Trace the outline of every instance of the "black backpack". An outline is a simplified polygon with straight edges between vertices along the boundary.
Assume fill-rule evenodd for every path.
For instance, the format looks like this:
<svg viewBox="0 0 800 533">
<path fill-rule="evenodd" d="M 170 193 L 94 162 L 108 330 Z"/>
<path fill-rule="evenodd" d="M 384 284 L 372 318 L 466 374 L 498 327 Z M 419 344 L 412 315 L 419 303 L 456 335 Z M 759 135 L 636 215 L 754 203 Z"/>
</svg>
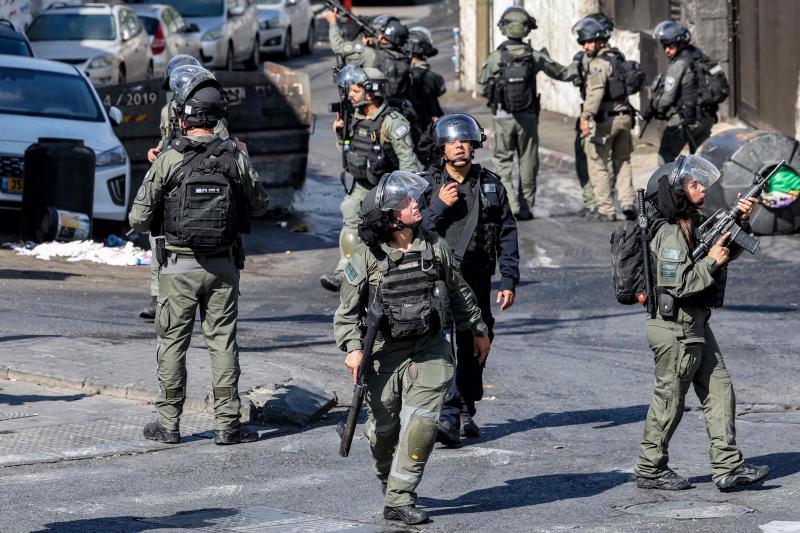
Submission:
<svg viewBox="0 0 800 533">
<path fill-rule="evenodd" d="M 387 97 L 403 97 L 409 91 L 411 84 L 411 67 L 410 65 L 411 57 L 409 56 L 382 50 L 380 53 L 381 57 L 378 67 L 388 80 L 386 93 Z"/>
<path fill-rule="evenodd" d="M 692 63 L 694 67 L 697 81 L 697 102 L 700 107 L 713 107 L 717 106 L 726 100 L 730 94 L 730 86 L 722 68 L 716 61 L 703 54 L 699 54 Z"/>
<path fill-rule="evenodd" d="M 535 83 L 534 78 L 536 72 L 533 57 L 533 49 L 527 44 L 523 54 L 515 55 L 508 51 L 506 42 L 499 47 L 501 53 L 500 72 L 496 83 L 495 96 L 496 102 L 500 104 L 506 112 L 513 113 L 535 109 L 536 105 Z"/>
<path fill-rule="evenodd" d="M 645 74 L 639 62 L 631 60 L 626 60 L 624 55 L 614 47 L 602 56 L 612 64 L 612 73 L 607 82 L 606 98 L 609 100 L 619 100 L 638 93 L 643 87 L 645 83 Z"/>
<path fill-rule="evenodd" d="M 173 246 L 188 248 L 197 253 L 209 252 L 234 245 L 240 233 L 249 233 L 249 217 L 245 205 L 239 173 L 235 158 L 237 148 L 234 142 L 218 139 L 206 145 L 192 142 L 184 137 L 171 142 L 171 147 L 184 154 L 184 163 L 170 179 L 167 185 L 171 190 L 164 199 L 164 233 L 167 243 Z"/>
<path fill-rule="evenodd" d="M 612 270 L 612 279 L 616 298 L 619 303 L 626 305 L 640 303 L 636 296 L 645 292 L 645 284 L 644 267 L 642 257 L 640 233 L 637 221 L 627 221 L 622 225 L 615 229 L 610 238 Z M 653 237 L 660 226 L 664 223 L 663 219 L 650 222 L 649 237 Z M 655 266 L 655 262 L 651 260 L 651 265 Z"/>
</svg>

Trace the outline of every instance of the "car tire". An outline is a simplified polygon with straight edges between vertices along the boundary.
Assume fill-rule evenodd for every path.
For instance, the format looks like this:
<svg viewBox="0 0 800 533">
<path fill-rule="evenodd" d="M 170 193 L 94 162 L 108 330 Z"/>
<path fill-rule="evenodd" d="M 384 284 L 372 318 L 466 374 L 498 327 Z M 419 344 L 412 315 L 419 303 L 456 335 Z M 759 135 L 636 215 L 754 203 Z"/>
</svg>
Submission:
<svg viewBox="0 0 800 533">
<path fill-rule="evenodd" d="M 118 76 L 118 80 L 117 84 L 119 85 L 123 85 L 127 83 L 126 71 L 125 66 L 123 63 L 122 65 L 120 65 Z"/>
<path fill-rule="evenodd" d="M 292 34 L 291 29 L 288 29 L 286 35 L 284 39 L 284 44 L 282 52 L 281 57 L 286 60 L 291 59 L 293 53 L 293 49 Z"/>
<path fill-rule="evenodd" d="M 299 48 L 302 55 L 308 55 L 313 53 L 315 37 L 315 29 L 313 21 L 309 26 L 307 37 L 307 39 L 305 43 L 300 44 Z"/>
<path fill-rule="evenodd" d="M 229 43 L 227 52 L 226 57 L 226 61 L 223 70 L 230 72 L 234 70 L 234 53 L 233 44 Z"/>
<path fill-rule="evenodd" d="M 244 65 L 246 70 L 253 71 L 259 70 L 258 69 L 260 61 L 259 42 L 258 34 L 256 36 L 253 43 L 253 51 L 245 62 Z"/>
</svg>

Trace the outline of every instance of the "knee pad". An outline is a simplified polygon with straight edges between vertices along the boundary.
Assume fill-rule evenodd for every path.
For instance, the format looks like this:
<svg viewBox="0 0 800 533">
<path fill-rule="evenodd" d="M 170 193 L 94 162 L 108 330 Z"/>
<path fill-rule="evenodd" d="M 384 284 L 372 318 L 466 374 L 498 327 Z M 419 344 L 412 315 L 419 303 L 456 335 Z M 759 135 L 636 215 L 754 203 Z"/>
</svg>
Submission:
<svg viewBox="0 0 800 533">
<path fill-rule="evenodd" d="M 409 459 L 416 462 L 426 462 L 433 449 L 438 429 L 437 421 L 429 418 L 412 415 L 409 421 L 407 431 L 407 447 Z"/>
</svg>

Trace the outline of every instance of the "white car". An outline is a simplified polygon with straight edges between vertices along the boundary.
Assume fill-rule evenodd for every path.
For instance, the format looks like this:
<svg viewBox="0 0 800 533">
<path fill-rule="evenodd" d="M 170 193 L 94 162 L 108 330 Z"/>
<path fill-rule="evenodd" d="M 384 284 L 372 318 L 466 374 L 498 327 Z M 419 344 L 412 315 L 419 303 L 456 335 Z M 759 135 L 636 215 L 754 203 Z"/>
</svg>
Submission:
<svg viewBox="0 0 800 533">
<path fill-rule="evenodd" d="M 167 64 L 175 55 L 184 54 L 200 59 L 202 52 L 202 45 L 200 39 L 193 33 L 199 30 L 196 25 L 187 23 L 183 18 L 172 6 L 160 4 L 152 4 L 148 5 L 131 5 L 132 10 L 136 13 L 143 25 L 150 39 L 150 47 L 153 58 L 154 72 L 155 77 L 162 77 L 165 73 Z"/>
<path fill-rule="evenodd" d="M 184 18 L 189 23 L 198 26 L 198 31 L 194 33 L 201 39 L 203 48 L 201 59 L 206 67 L 217 69 L 232 70 L 235 62 L 243 62 L 247 70 L 256 70 L 259 64 L 258 37 L 258 18 L 254 0 L 144 0 L 149 4 L 161 3 L 173 6 Z"/>
<path fill-rule="evenodd" d="M 284 59 L 290 58 L 294 51 L 295 44 L 299 44 L 301 54 L 309 54 L 313 52 L 314 43 L 316 39 L 315 32 L 314 13 L 311 7 L 310 0 L 256 0 L 259 13 L 259 50 L 262 55 L 279 53 Z"/>
<path fill-rule="evenodd" d="M 46 60 L 0 54 L 0 209 L 20 209 L 24 184 L 24 156 L 26 149 L 41 137 L 52 138 L 80 139 L 96 153 L 93 214 L 96 219 L 123 222 L 126 218 L 130 180 L 130 163 L 124 147 L 113 131 L 111 120 L 121 123 L 122 115 L 119 109 L 112 108 L 107 113 L 96 91 L 83 74 L 74 66 Z"/>
<path fill-rule="evenodd" d="M 153 76 L 153 63 L 148 36 L 136 14 L 126 5 L 86 4 L 78 6 L 64 6 L 57 4 L 43 12 L 34 19 L 27 31 L 36 57 L 56 60 L 74 65 L 84 71 L 94 85 L 123 84 L 127 82 L 144 80 Z"/>
</svg>

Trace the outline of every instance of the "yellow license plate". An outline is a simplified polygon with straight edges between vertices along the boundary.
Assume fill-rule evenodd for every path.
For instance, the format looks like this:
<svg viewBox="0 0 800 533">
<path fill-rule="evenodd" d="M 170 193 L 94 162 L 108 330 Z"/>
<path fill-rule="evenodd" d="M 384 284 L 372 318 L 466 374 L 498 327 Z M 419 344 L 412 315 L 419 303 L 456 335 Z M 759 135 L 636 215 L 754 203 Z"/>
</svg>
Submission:
<svg viewBox="0 0 800 533">
<path fill-rule="evenodd" d="M 24 178 L 2 178 L 2 192 L 13 194 L 22 194 L 24 186 Z"/>
</svg>

